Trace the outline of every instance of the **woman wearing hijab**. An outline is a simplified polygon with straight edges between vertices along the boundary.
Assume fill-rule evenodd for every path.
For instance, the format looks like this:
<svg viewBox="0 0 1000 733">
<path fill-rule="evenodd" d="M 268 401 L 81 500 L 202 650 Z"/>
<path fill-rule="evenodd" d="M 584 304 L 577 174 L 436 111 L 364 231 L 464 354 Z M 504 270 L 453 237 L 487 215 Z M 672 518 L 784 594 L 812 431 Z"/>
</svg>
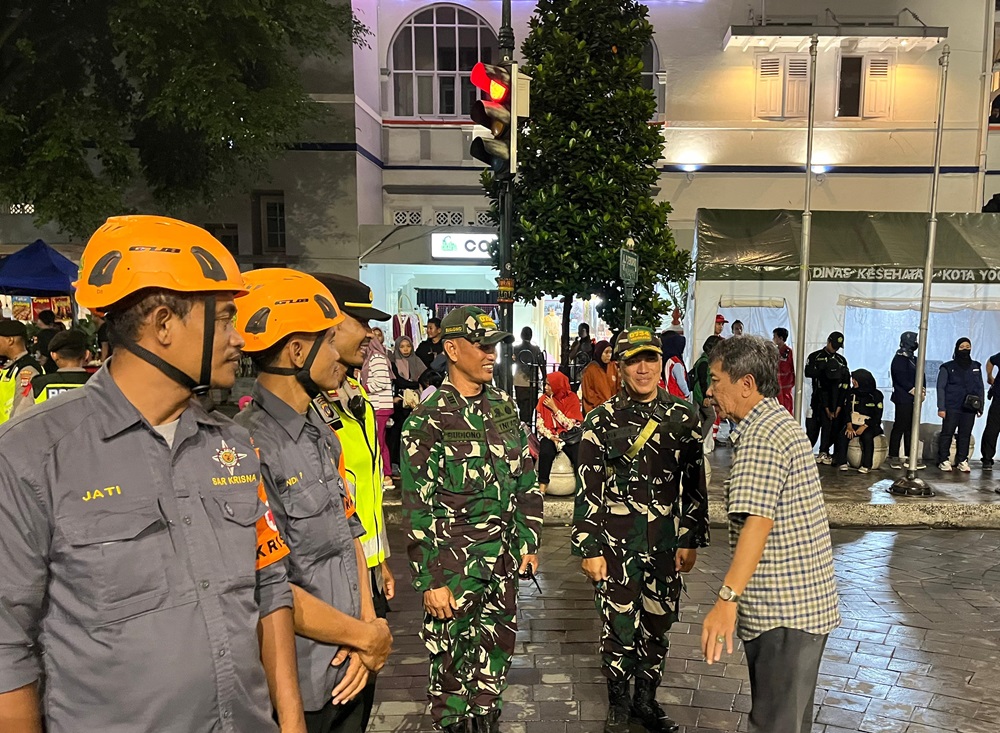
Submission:
<svg viewBox="0 0 1000 733">
<path fill-rule="evenodd" d="M 847 396 L 848 422 L 845 428 L 837 437 L 833 462 L 842 471 L 848 471 L 847 452 L 849 443 L 853 438 L 858 437 L 862 450 L 861 464 L 858 469 L 859 473 L 868 474 L 873 467 L 875 438 L 883 433 L 882 423 L 884 396 L 877 388 L 875 378 L 868 370 L 858 369 L 851 373 L 852 387 Z"/>
<path fill-rule="evenodd" d="M 956 342 L 952 360 L 944 363 L 940 368 L 937 385 L 938 414 L 943 420 L 938 449 L 938 469 L 946 472 L 953 471 L 953 466 L 949 459 L 952 440 L 957 431 L 955 466 L 958 471 L 967 473 L 971 471 L 968 460 L 971 435 L 976 417 L 982 415 L 985 393 L 981 364 L 971 358 L 971 340 L 963 337 Z"/>
<path fill-rule="evenodd" d="M 419 379 L 426 369 L 424 362 L 415 354 L 412 340 L 404 335 L 396 339 L 390 359 L 395 376 L 392 423 L 387 433 L 393 476 L 398 476 L 400 443 L 403 424 L 419 401 L 420 384 Z"/>
<path fill-rule="evenodd" d="M 664 366 L 664 381 L 665 387 L 670 394 L 691 402 L 691 390 L 687 380 L 687 372 L 682 356 L 686 341 L 684 336 L 674 331 L 665 331 L 662 336 L 662 343 Z"/>
<path fill-rule="evenodd" d="M 393 414 L 393 375 L 388 355 L 383 342 L 384 338 L 380 329 L 374 328 L 373 337 L 369 342 L 365 359 L 361 372 L 361 381 L 364 386 L 375 413 L 376 433 L 383 459 L 383 488 L 393 487 L 391 476 L 392 472 L 390 452 L 386 436 L 387 425 Z"/>
<path fill-rule="evenodd" d="M 599 341 L 594 349 L 595 359 L 584 370 L 582 378 L 582 390 L 584 414 L 607 401 L 617 392 L 618 387 L 617 368 L 612 359 L 612 347 L 608 341 Z"/>
<path fill-rule="evenodd" d="M 566 444 L 562 437 L 567 430 L 579 426 L 583 419 L 580 402 L 577 396 L 571 390 L 568 378 L 560 372 L 547 374 L 544 394 L 540 397 L 537 407 L 539 417 L 538 430 L 540 437 L 539 455 L 537 469 L 540 489 L 544 494 L 549 482 L 551 467 L 557 452 L 561 449 L 570 460 L 575 470 L 577 466 L 577 457 L 578 443 Z"/>
<path fill-rule="evenodd" d="M 895 406 L 895 416 L 889 440 L 889 463 L 892 468 L 901 469 L 909 458 L 900 459 L 899 454 L 900 444 L 904 447 L 906 457 L 910 456 L 911 444 L 911 432 L 915 402 L 916 352 L 919 346 L 916 332 L 906 331 L 900 335 L 900 346 L 892 360 L 890 370 L 893 389 L 891 399 Z M 918 455 L 917 469 L 925 468 Z M 926 375 L 924 375 L 923 387 L 926 387 Z"/>
</svg>

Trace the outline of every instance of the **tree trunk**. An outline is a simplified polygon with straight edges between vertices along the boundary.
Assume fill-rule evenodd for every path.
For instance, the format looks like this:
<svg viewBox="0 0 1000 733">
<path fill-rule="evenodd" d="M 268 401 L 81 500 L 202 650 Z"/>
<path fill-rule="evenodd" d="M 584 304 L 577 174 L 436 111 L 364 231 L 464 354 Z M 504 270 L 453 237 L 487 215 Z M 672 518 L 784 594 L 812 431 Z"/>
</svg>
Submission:
<svg viewBox="0 0 1000 733">
<path fill-rule="evenodd" d="M 573 304 L 573 295 L 566 295 L 563 299 L 562 330 L 561 335 L 561 365 L 565 368 L 569 368 L 569 363 L 570 341 L 571 337 L 570 333 L 571 315 Z"/>
</svg>

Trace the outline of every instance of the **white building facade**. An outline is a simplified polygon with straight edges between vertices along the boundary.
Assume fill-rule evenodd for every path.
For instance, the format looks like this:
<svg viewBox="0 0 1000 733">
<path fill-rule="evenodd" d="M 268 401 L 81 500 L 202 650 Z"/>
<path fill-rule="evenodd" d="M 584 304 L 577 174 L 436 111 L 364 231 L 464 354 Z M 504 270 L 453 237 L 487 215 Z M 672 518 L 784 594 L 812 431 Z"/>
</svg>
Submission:
<svg viewBox="0 0 1000 733">
<path fill-rule="evenodd" d="M 817 66 L 813 209 L 921 211 L 928 207 L 941 49 L 946 42 L 951 49 L 940 205 L 942 211 L 975 212 L 1000 188 L 1000 128 L 991 135 L 988 120 L 994 89 L 995 0 L 766 0 L 647 0 L 655 40 L 646 53 L 645 83 L 655 91 L 664 142 L 658 196 L 673 205 L 672 223 L 679 246 L 691 247 L 697 208 L 802 209 L 809 65 L 808 28 L 841 28 L 841 35 L 821 37 Z M 247 267 L 284 263 L 304 269 L 364 273 L 384 308 L 417 307 L 418 290 L 490 291 L 496 275 L 484 259 L 433 256 L 434 234 L 475 255 L 493 233 L 479 180 L 481 165 L 468 154 L 472 138 L 487 131 L 472 125 L 467 115 L 476 95 L 467 77 L 475 61 L 496 61 L 501 0 L 467 0 L 457 3 L 428 0 L 353 0 L 356 15 L 373 31 L 367 47 L 355 48 L 334 63 L 311 62 L 305 70 L 307 90 L 330 111 L 326 121 L 262 174 L 256 189 L 184 215 L 214 231 Z M 27 214 L 0 213 L 0 243 L 25 243 L 41 235 L 58 244 L 56 230 L 35 231 Z M 535 4 L 530 0 L 513 0 L 513 22 L 518 43 L 524 39 Z M 518 325 L 542 320 L 519 311 Z M 926 26 L 941 30 L 940 35 L 913 35 Z M 740 36 L 739 26 L 767 26 Z"/>
</svg>

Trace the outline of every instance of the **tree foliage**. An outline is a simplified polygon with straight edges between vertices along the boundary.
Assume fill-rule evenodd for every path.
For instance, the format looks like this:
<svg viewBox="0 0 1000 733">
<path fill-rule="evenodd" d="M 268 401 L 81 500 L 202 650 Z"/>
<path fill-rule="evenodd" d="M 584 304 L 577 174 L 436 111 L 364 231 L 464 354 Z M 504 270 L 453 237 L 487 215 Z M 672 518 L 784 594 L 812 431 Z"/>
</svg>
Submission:
<svg viewBox="0 0 1000 733">
<path fill-rule="evenodd" d="M 583 297 L 602 295 L 601 317 L 615 330 L 624 326 L 624 287 L 619 277 L 619 249 L 630 235 L 641 262 L 632 322 L 656 325 L 674 306 L 654 286 L 689 277 L 690 255 L 676 250 L 668 221 L 669 203 L 655 201 L 653 188 L 659 179 L 655 163 L 661 157 L 662 141 L 659 129 L 649 124 L 657 109 L 653 92 L 642 87 L 642 54 L 654 30 L 647 18 L 647 8 L 634 0 L 538 0 L 522 50 L 525 73 L 531 75 L 531 119 L 523 125 L 519 142 L 519 171 L 515 186 L 515 210 L 513 260 L 518 298 L 530 302 L 546 294 Z M 497 184 L 487 173 L 483 182 L 496 202 Z"/>
<path fill-rule="evenodd" d="M 123 212 L 128 189 L 145 184 L 157 203 L 167 208 L 210 199 L 276 155 L 314 113 L 299 77 L 299 60 L 306 55 L 334 55 L 347 38 L 361 43 L 368 31 L 353 18 L 350 4 L 307 0 L 8 0 L 0 17 L 0 200 L 33 202 L 37 224 L 55 221 L 65 230 L 78 235 L 89 233 L 106 215 Z"/>
</svg>

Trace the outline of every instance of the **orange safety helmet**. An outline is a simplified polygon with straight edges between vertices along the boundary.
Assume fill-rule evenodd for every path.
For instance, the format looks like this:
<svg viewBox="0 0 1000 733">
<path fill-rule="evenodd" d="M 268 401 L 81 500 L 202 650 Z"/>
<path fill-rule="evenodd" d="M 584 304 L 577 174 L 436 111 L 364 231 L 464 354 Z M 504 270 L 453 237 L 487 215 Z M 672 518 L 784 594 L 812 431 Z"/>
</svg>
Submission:
<svg viewBox="0 0 1000 733">
<path fill-rule="evenodd" d="M 261 352 L 276 344 L 286 337 L 296 333 L 320 333 L 346 320 L 336 300 L 327 287 L 311 275 L 286 268 L 267 268 L 249 272 L 243 277 L 249 292 L 239 303 L 236 328 L 246 342 L 244 351 L 250 353 Z"/>
<path fill-rule="evenodd" d="M 233 256 L 217 239 L 200 227 L 171 218 L 148 215 L 110 217 L 91 237 L 81 258 L 80 279 L 75 283 L 77 303 L 102 315 L 127 297 L 145 288 L 157 288 L 184 293 L 199 292 L 230 292 L 239 298 L 247 293 L 242 275 Z"/>
</svg>

